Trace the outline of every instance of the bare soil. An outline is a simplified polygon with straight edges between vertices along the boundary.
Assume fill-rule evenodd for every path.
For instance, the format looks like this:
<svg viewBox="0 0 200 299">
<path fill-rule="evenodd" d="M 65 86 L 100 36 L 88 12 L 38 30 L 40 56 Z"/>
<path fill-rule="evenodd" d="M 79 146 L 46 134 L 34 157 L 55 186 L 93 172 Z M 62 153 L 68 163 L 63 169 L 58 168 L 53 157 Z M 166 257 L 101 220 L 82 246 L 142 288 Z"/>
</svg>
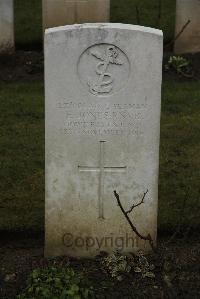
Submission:
<svg viewBox="0 0 200 299">
<path fill-rule="evenodd" d="M 22 290 L 25 285 L 28 274 L 34 269 L 40 267 L 44 267 L 52 263 L 72 267 L 78 271 L 82 271 L 87 268 L 87 276 L 91 285 L 94 286 L 95 294 L 95 298 L 194 298 L 200 298 L 200 242 L 198 235 L 194 235 L 185 241 L 182 239 L 168 243 L 170 236 L 159 236 L 158 248 L 156 252 L 148 256 L 148 261 L 155 265 L 155 278 L 142 278 L 140 273 L 131 272 L 120 282 L 115 280 L 102 270 L 100 261 L 100 257 L 93 260 L 85 260 L 71 259 L 67 257 L 63 257 L 52 259 L 45 259 L 43 256 L 43 234 L 36 234 L 26 233 L 16 234 L 7 232 L 0 234 L 0 299 L 13 299 Z"/>
<path fill-rule="evenodd" d="M 0 81 L 4 81 L 8 82 L 13 81 L 23 80 L 27 81 L 37 79 L 43 79 L 44 67 L 44 57 L 43 52 L 33 51 L 18 51 L 11 54 L 0 54 Z M 190 61 L 191 68 L 193 72 L 193 76 L 192 76 L 191 80 L 198 79 L 200 78 L 200 53 L 193 54 L 181 55 Z M 178 80 L 188 80 L 188 78 L 177 74 L 175 72 L 171 71 L 168 72 L 164 71 L 164 75 L 168 77 L 172 77 Z M 163 66 L 166 64 L 169 58 L 174 53 L 168 52 L 164 54 Z"/>
<path fill-rule="evenodd" d="M 43 79 L 44 60 L 42 52 L 30 51 L 17 51 L 17 52 L 10 54 L 1 54 L 0 57 L 0 81 L 8 82 L 19 81 L 23 80 L 28 81 L 38 79 Z"/>
</svg>

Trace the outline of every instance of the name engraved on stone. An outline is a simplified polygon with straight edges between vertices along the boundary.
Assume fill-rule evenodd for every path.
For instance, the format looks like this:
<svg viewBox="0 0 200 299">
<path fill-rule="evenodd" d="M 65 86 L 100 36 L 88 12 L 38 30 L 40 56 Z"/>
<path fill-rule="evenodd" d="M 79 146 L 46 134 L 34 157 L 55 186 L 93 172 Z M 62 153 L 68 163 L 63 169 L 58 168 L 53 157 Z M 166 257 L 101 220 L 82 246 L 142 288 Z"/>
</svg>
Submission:
<svg viewBox="0 0 200 299">
<path fill-rule="evenodd" d="M 118 91 L 125 86 L 128 80 L 130 73 L 130 63 L 125 53 L 115 45 L 107 44 L 98 44 L 93 46 L 92 46 L 84 51 L 81 56 L 78 63 L 78 73 L 80 81 L 81 81 L 90 93 L 96 96 L 108 96 Z"/>
<path fill-rule="evenodd" d="M 87 135 L 99 136 L 106 135 L 131 135 L 137 137 L 143 135 L 143 123 L 145 116 L 147 106 L 147 102 L 146 98 L 140 103 L 130 103 L 122 104 L 118 103 L 110 105 L 111 104 L 103 105 L 99 104 L 89 105 L 85 102 L 81 102 L 61 101 L 56 104 L 56 108 L 60 110 L 60 113 L 64 113 L 62 118 L 64 119 L 63 127 L 59 129 L 64 130 L 64 134 Z"/>
<path fill-rule="evenodd" d="M 99 160 L 99 166 L 78 166 L 79 171 L 82 172 L 97 172 L 99 173 L 99 177 L 98 196 L 98 205 L 99 215 L 99 219 L 104 219 L 104 207 L 103 209 L 104 201 L 104 180 L 105 174 L 106 172 L 113 173 L 125 173 L 127 168 L 126 166 L 114 166 L 110 167 L 104 166 L 105 162 L 105 145 L 106 141 L 102 141 L 104 140 L 100 141 Z"/>
</svg>

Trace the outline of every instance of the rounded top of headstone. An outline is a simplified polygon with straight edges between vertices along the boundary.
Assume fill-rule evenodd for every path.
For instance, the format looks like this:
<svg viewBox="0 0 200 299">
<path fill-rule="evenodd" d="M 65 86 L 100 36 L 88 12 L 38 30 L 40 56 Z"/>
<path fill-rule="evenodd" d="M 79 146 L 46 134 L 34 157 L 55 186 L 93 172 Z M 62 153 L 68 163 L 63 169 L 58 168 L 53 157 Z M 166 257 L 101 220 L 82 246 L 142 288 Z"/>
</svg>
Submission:
<svg viewBox="0 0 200 299">
<path fill-rule="evenodd" d="M 80 29 L 80 30 L 85 29 L 94 29 L 92 28 L 101 29 L 110 29 L 127 30 L 140 32 L 152 34 L 163 37 L 163 33 L 161 30 L 149 27 L 147 27 L 136 25 L 127 24 L 117 23 L 85 23 L 83 24 L 77 24 L 62 26 L 51 28 L 45 30 L 45 34 L 50 34 L 58 32 L 75 30 Z"/>
</svg>

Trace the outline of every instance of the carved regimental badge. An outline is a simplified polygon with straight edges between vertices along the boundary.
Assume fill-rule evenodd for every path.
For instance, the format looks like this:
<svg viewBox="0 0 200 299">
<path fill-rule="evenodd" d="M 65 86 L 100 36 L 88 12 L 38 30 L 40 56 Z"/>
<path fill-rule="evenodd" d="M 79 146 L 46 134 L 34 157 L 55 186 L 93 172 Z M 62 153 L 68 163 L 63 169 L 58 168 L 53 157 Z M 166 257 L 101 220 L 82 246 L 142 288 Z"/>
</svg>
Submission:
<svg viewBox="0 0 200 299">
<path fill-rule="evenodd" d="M 128 80 L 130 71 L 130 66 L 129 61 L 125 53 L 116 46 L 109 44 L 99 44 L 91 47 L 84 51 L 80 58 L 78 65 L 78 71 L 79 77 L 81 81 L 85 86 L 91 94 L 98 96 L 108 96 L 118 91 L 125 86 Z"/>
</svg>

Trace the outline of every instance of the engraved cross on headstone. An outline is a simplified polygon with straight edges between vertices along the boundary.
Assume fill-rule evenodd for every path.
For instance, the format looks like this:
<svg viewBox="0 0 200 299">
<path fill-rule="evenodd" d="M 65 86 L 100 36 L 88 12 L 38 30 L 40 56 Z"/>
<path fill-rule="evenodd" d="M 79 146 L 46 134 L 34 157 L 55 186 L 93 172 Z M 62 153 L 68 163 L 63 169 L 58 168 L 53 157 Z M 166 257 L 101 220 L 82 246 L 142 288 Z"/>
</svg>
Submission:
<svg viewBox="0 0 200 299">
<path fill-rule="evenodd" d="M 105 142 L 107 141 L 100 141 L 99 160 L 99 166 L 78 166 L 79 171 L 82 172 L 95 172 L 99 173 L 99 178 L 98 197 L 99 217 L 100 219 L 104 219 L 104 211 L 103 207 L 104 203 L 104 185 L 105 173 L 122 173 L 126 172 L 127 167 L 125 166 L 116 166 L 110 167 L 104 166 L 105 162 Z"/>
</svg>

